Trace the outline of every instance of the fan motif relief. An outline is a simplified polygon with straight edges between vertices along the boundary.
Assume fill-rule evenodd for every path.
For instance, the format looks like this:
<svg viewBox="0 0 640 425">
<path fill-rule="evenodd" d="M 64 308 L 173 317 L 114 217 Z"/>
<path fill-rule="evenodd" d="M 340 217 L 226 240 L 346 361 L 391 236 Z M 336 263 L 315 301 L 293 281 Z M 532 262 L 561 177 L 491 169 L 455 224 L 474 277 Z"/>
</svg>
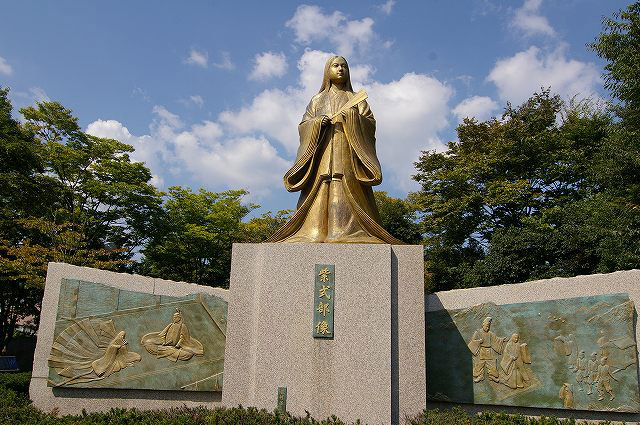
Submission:
<svg viewBox="0 0 640 425">
<path fill-rule="evenodd" d="M 48 361 L 50 367 L 54 369 L 58 375 L 64 378 L 61 382 L 54 383 L 55 386 L 75 384 L 101 380 L 123 369 L 133 365 L 141 360 L 140 354 L 129 351 L 125 331 L 116 331 L 113 320 L 107 320 L 88 318 L 75 322 L 65 329 L 55 338 Z"/>
</svg>

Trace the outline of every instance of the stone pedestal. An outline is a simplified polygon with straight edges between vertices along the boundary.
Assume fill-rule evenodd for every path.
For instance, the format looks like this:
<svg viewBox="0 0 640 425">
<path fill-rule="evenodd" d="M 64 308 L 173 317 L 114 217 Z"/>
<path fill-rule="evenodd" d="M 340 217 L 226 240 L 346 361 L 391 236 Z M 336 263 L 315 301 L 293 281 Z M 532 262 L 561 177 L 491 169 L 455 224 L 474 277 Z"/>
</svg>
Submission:
<svg viewBox="0 0 640 425">
<path fill-rule="evenodd" d="M 287 410 L 296 415 L 304 415 L 307 410 L 318 420 L 334 414 L 345 421 L 360 419 L 369 424 L 396 423 L 405 416 L 419 413 L 426 405 L 424 321 L 423 254 L 422 246 L 406 246 L 347 244 L 235 244 L 233 249 L 222 403 L 227 406 L 253 406 L 271 411 L 277 407 L 278 387 L 287 387 Z M 313 339 L 313 328 L 315 264 L 335 264 L 334 339 Z"/>
</svg>

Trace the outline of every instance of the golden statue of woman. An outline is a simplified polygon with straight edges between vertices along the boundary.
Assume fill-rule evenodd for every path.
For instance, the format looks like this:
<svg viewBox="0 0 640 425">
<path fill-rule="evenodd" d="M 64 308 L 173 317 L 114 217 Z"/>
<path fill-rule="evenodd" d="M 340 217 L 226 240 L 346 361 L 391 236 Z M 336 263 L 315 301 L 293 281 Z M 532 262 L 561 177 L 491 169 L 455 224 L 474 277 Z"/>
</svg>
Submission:
<svg viewBox="0 0 640 425">
<path fill-rule="evenodd" d="M 365 99 L 351 107 L 345 108 L 359 99 L 352 89 L 348 64 L 342 56 L 333 56 L 326 62 L 323 81 L 319 93 L 312 98 L 299 125 L 300 144 L 294 164 L 284 177 L 284 185 L 289 192 L 301 191 L 296 212 L 285 225 L 269 238 L 268 242 L 378 243 L 403 244 L 382 228 L 380 216 L 375 203 L 372 187 L 381 183 L 382 177 L 380 164 L 376 156 L 375 141 L 375 119 Z"/>
</svg>

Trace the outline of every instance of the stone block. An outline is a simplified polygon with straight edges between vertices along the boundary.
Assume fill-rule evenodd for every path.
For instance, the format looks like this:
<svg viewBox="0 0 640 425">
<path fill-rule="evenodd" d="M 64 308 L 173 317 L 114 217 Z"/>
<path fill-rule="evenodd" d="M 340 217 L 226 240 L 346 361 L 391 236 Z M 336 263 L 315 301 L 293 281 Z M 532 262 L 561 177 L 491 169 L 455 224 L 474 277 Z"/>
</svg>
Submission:
<svg viewBox="0 0 640 425">
<path fill-rule="evenodd" d="M 360 419 L 368 423 L 395 423 L 406 414 L 416 414 L 425 407 L 423 274 L 422 246 L 405 246 L 348 244 L 235 244 L 233 250 L 229 304 L 223 403 L 227 406 L 254 406 L 271 410 L 277 408 L 278 387 L 287 387 L 287 410 L 296 415 L 304 415 L 306 410 L 320 420 L 333 414 L 344 420 Z M 315 264 L 335 264 L 334 339 L 313 339 Z"/>
<path fill-rule="evenodd" d="M 227 291 L 203 286 L 161 280 L 137 275 L 118 273 L 57 263 L 49 263 L 34 361 L 34 366 L 30 388 L 30 396 L 35 406 L 47 412 L 55 409 L 62 414 L 77 414 L 84 410 L 89 411 L 107 410 L 114 407 L 123 408 L 157 409 L 184 406 L 201 406 L 214 407 L 221 404 L 221 391 L 191 391 L 167 390 L 51 387 L 47 385 L 49 374 L 48 359 L 53 343 L 62 281 L 78 280 L 91 283 L 96 287 L 101 286 L 139 293 L 142 300 L 146 294 L 153 295 L 182 296 L 198 293 L 212 294 L 227 300 Z M 135 308 L 136 296 L 129 293 L 123 300 L 129 300 Z M 149 355 L 138 347 L 139 354 Z"/>
<path fill-rule="evenodd" d="M 474 306 L 487 305 L 495 305 L 500 308 L 515 304 L 533 303 L 543 301 L 560 300 L 585 297 L 604 297 L 613 294 L 625 294 L 636 307 L 640 302 L 640 270 L 630 270 L 611 273 L 580 276 L 569 278 L 556 278 L 523 283 L 438 292 L 425 297 L 426 313 L 436 312 L 445 309 L 450 311 L 464 309 Z M 573 418 L 595 422 L 611 421 L 640 422 L 640 414 L 636 413 L 583 411 L 579 410 L 549 409 L 526 407 L 493 406 L 478 404 L 461 404 L 470 413 L 494 410 L 510 413 L 517 413 L 532 416 L 554 416 L 562 418 Z M 426 407 L 431 408 L 450 407 L 452 404 L 429 401 Z M 635 341 L 640 337 L 640 330 L 634 323 Z M 584 307 L 594 309 L 596 304 L 590 305 Z M 634 322 L 637 315 L 637 309 L 634 315 Z M 580 387 L 574 385 L 576 392 Z M 600 338 L 600 334 L 593 336 Z M 635 367 L 637 374 L 637 361 Z"/>
</svg>

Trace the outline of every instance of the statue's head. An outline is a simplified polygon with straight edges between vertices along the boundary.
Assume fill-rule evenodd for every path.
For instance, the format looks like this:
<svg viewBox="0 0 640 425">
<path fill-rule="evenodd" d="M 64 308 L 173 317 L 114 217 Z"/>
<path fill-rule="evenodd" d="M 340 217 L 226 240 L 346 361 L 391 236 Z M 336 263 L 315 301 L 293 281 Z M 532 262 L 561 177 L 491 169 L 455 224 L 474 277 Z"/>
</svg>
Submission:
<svg viewBox="0 0 640 425">
<path fill-rule="evenodd" d="M 172 323 L 180 323 L 182 320 L 182 315 L 180 311 L 176 309 L 176 311 L 173 315 L 172 321 L 174 322 Z"/>
<path fill-rule="evenodd" d="M 344 84 L 345 90 L 353 91 L 351 84 L 349 67 L 345 58 L 341 56 L 331 56 L 327 61 L 325 65 L 322 85 L 319 92 L 328 91 L 332 84 Z"/>
<path fill-rule="evenodd" d="M 482 327 L 485 332 L 490 330 L 490 328 L 492 321 L 492 317 L 489 316 L 484 319 L 482 323 Z"/>
<path fill-rule="evenodd" d="M 513 333 L 511 337 L 511 341 L 515 343 L 517 343 L 519 340 L 519 334 L 517 333 Z"/>
</svg>

